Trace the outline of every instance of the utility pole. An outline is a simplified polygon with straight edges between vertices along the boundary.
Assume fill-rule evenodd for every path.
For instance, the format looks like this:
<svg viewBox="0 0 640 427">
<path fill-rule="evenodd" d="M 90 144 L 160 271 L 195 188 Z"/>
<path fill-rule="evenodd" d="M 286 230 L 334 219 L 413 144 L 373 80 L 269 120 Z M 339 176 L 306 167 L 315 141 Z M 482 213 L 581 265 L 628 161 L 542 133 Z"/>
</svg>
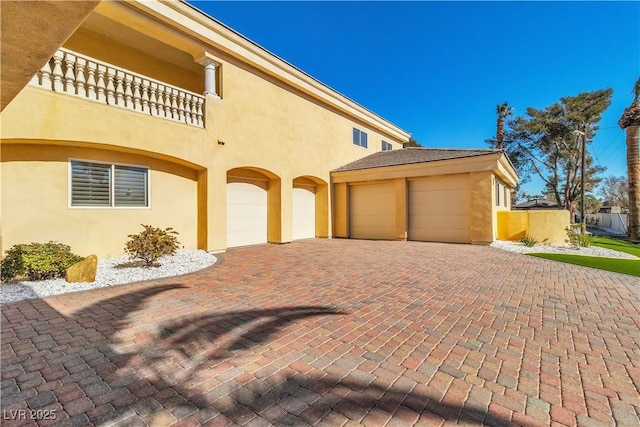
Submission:
<svg viewBox="0 0 640 427">
<path fill-rule="evenodd" d="M 582 132 L 581 160 L 581 196 L 580 200 L 581 208 L 581 234 L 584 235 L 586 234 L 586 223 L 585 200 L 585 169 L 586 147 L 586 139 L 587 125 L 585 122 L 584 127 L 584 132 Z"/>
<path fill-rule="evenodd" d="M 586 226 L 585 203 L 585 169 L 586 147 L 586 137 L 587 125 L 585 122 L 584 127 L 584 132 L 578 130 L 572 131 L 576 136 L 577 141 L 580 141 L 580 137 L 582 137 L 581 142 L 581 175 L 580 194 L 581 232 L 582 235 L 586 234 Z"/>
</svg>

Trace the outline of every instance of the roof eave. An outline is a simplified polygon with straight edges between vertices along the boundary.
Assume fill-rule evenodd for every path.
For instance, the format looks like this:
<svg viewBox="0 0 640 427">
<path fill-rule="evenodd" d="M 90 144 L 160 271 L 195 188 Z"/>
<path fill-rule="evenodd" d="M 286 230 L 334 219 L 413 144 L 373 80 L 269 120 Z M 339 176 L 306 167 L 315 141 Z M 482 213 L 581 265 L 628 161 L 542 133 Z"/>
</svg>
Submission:
<svg viewBox="0 0 640 427">
<path fill-rule="evenodd" d="M 142 0 L 134 0 L 124 3 L 127 5 L 154 17 L 194 40 L 194 46 L 199 46 L 200 52 L 190 52 L 197 61 L 208 49 L 220 51 L 241 61 L 330 106 L 364 123 L 388 137 L 400 142 L 407 142 L 412 135 L 396 125 L 369 110 L 272 53 L 184 0 L 176 1 L 161 0 L 157 2 L 150 2 Z"/>
<path fill-rule="evenodd" d="M 343 169 L 349 166 L 348 164 L 339 168 L 335 169 L 330 172 L 345 172 L 350 171 L 361 170 L 390 167 L 422 163 L 428 163 L 449 160 L 463 159 L 468 158 L 482 156 L 494 155 L 500 153 L 493 151 L 495 152 L 477 153 L 470 153 L 469 155 L 452 157 L 452 158 L 421 160 L 410 161 L 396 164 L 383 165 L 375 166 L 366 166 Z M 354 164 L 369 157 L 368 156 L 363 159 L 357 160 L 351 163 L 350 164 Z M 426 149 L 422 148 L 412 147 L 411 149 Z M 460 151 L 462 150 L 456 149 L 451 149 L 451 151 Z M 435 149 L 445 151 L 449 149 Z M 370 156 L 381 154 L 379 153 L 375 153 Z M 469 149 L 470 152 L 474 149 Z"/>
<path fill-rule="evenodd" d="M 430 176 L 463 173 L 489 171 L 498 172 L 500 161 L 501 152 L 495 152 L 482 155 L 471 156 L 412 163 L 406 163 L 399 165 L 381 166 L 377 167 L 340 171 L 336 170 L 331 172 L 332 182 L 336 183 L 345 182 L 360 182 L 375 181 L 399 178 L 415 178 L 425 176 Z M 509 173 L 501 172 L 500 176 L 505 175 L 504 181 L 511 185 Z"/>
</svg>

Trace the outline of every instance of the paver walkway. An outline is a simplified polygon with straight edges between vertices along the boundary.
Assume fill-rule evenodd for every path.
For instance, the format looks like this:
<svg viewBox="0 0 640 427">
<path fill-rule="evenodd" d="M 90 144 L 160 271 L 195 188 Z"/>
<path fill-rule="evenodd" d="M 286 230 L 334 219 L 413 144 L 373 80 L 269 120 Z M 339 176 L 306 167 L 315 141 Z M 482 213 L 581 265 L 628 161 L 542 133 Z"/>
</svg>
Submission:
<svg viewBox="0 0 640 427">
<path fill-rule="evenodd" d="M 411 242 L 384 242 L 345 240 L 307 240 L 279 246 L 271 245 L 230 250 L 215 267 L 188 276 L 2 305 L 2 426 L 33 425 L 32 415 L 39 425 L 269 425 L 384 426 L 460 424 L 471 425 L 640 426 L 640 284 L 637 278 L 505 252 L 488 247 Z"/>
</svg>

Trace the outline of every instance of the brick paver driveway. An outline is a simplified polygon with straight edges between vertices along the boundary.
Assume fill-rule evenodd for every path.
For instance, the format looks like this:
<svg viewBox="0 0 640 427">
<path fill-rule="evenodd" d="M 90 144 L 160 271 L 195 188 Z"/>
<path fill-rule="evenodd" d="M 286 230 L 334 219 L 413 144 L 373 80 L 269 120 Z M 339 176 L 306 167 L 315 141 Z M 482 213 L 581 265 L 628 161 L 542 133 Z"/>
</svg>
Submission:
<svg viewBox="0 0 640 427">
<path fill-rule="evenodd" d="M 280 246 L 265 246 L 230 250 L 216 267 L 191 275 L 2 306 L 2 395 L 3 425 L 26 424 L 18 418 L 39 418 L 38 425 L 230 425 L 435 425 L 457 423 L 471 425 L 640 425 L 640 284 L 637 278 L 538 259 L 485 247 L 408 242 L 380 242 L 337 240 L 308 240 Z"/>
</svg>

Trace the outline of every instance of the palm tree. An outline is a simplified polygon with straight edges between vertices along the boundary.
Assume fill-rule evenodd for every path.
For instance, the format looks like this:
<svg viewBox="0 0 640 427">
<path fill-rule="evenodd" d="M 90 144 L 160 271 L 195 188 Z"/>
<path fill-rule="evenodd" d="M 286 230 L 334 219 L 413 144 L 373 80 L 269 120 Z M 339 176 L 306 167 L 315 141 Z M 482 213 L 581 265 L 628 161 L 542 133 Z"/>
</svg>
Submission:
<svg viewBox="0 0 640 427">
<path fill-rule="evenodd" d="M 631 105 L 625 109 L 618 123 L 621 128 L 626 130 L 627 159 L 629 198 L 629 236 L 631 241 L 640 241 L 640 235 L 640 165 L 639 142 L 638 136 L 640 127 L 640 76 L 635 84 L 633 92 L 634 97 Z"/>
<path fill-rule="evenodd" d="M 509 102 L 505 102 L 496 106 L 496 111 L 498 116 L 497 123 L 496 146 L 497 149 L 502 149 L 503 147 L 504 135 L 505 137 L 504 124 L 505 118 L 513 114 L 513 108 L 507 104 Z"/>
</svg>

